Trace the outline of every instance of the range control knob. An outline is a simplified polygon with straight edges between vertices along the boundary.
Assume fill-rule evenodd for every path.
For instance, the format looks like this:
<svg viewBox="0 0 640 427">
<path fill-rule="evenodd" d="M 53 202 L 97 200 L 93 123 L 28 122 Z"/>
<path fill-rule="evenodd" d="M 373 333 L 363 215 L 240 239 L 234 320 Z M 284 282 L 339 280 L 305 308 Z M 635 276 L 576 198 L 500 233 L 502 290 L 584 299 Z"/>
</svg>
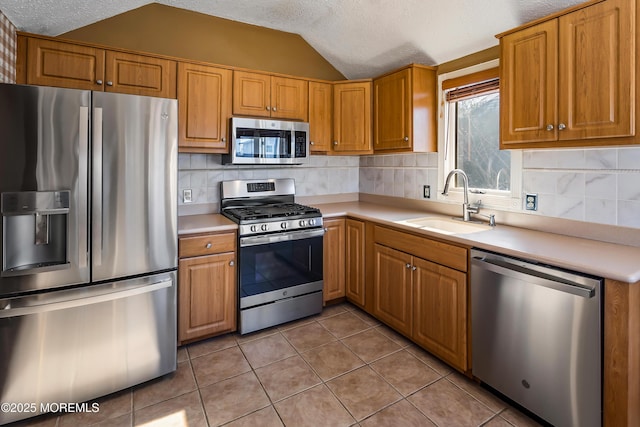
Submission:
<svg viewBox="0 0 640 427">
<path fill-rule="evenodd" d="M 286 229 L 287 227 L 287 222 L 282 222 L 280 225 L 280 226 L 282 229 Z"/>
<path fill-rule="evenodd" d="M 312 226 L 316 224 L 316 220 L 314 219 L 309 219 L 308 221 L 308 225 L 311 226 Z"/>
<path fill-rule="evenodd" d="M 260 227 L 262 231 L 267 231 L 268 229 L 268 225 L 266 224 L 262 224 L 264 225 L 260 225 L 262 226 Z"/>
<path fill-rule="evenodd" d="M 299 222 L 299 226 L 302 227 L 304 227 L 306 225 L 306 221 L 304 220 L 300 220 Z"/>
<path fill-rule="evenodd" d="M 251 225 L 250 227 L 250 231 L 252 232 L 256 232 L 258 230 L 258 226 L 256 225 Z"/>
</svg>

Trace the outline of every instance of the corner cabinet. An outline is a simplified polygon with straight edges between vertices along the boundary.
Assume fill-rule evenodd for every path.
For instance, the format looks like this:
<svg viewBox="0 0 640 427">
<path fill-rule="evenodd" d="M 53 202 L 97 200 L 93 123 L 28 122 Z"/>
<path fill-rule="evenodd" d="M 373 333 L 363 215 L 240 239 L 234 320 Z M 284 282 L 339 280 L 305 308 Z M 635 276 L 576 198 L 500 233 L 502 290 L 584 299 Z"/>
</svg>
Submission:
<svg viewBox="0 0 640 427">
<path fill-rule="evenodd" d="M 163 58 L 98 48 L 87 45 L 19 35 L 16 83 L 124 93 L 169 98 L 176 98 L 176 62 Z"/>
<path fill-rule="evenodd" d="M 233 71 L 233 114 L 284 119 L 308 121 L 308 81 L 304 80 L 242 71 Z"/>
<path fill-rule="evenodd" d="M 323 280 L 324 284 L 323 291 L 323 302 L 345 297 L 345 220 L 341 218 L 324 220 L 325 233 L 323 243 Z"/>
<path fill-rule="evenodd" d="M 179 152 L 229 153 L 228 131 L 228 121 L 231 115 L 232 70 L 191 63 L 181 62 L 178 66 L 178 83 L 177 88 L 179 112 Z"/>
<path fill-rule="evenodd" d="M 373 271 L 373 315 L 462 372 L 468 371 L 469 366 L 467 333 L 468 329 L 467 279 L 468 249 L 447 243 L 380 226 L 374 226 Z"/>
<path fill-rule="evenodd" d="M 180 344 L 236 330 L 237 318 L 237 294 L 235 261 L 236 257 L 236 232 L 225 232 L 223 233 L 193 236 L 180 238 L 179 243 L 178 322 L 178 340 Z"/>
<path fill-rule="evenodd" d="M 372 154 L 371 121 L 371 91 L 372 85 L 371 81 L 359 81 L 357 82 L 334 83 L 333 101 L 333 145 L 332 150 L 337 154 Z"/>
<path fill-rule="evenodd" d="M 375 152 L 437 152 L 436 120 L 437 114 L 436 68 L 421 66 L 415 64 L 373 80 L 373 100 L 374 148 Z"/>
<path fill-rule="evenodd" d="M 501 57 L 500 73 L 501 85 L 500 128 L 501 149 L 562 147 L 635 143 L 635 136 L 636 72 L 636 27 L 635 16 L 636 2 L 628 0 L 608 0 L 558 14 L 554 18 L 500 35 Z"/>
</svg>

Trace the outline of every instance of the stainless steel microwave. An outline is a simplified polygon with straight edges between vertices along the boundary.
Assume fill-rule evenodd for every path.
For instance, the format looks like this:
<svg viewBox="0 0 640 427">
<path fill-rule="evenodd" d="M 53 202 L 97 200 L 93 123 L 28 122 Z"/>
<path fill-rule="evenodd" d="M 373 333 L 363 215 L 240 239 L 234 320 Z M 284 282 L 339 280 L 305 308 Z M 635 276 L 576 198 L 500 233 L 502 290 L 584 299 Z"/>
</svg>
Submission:
<svg viewBox="0 0 640 427">
<path fill-rule="evenodd" d="M 222 158 L 223 164 L 301 164 L 306 163 L 309 156 L 309 124 L 304 122 L 245 118 L 230 118 L 230 127 L 231 141 L 230 154 L 224 154 Z"/>
</svg>

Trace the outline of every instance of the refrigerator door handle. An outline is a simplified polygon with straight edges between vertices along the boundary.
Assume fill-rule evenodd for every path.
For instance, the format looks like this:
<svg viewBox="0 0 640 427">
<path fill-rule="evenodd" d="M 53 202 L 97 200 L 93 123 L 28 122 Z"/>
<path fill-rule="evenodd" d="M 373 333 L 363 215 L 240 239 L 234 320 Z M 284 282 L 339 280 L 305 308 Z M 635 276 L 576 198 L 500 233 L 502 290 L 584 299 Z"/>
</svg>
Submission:
<svg viewBox="0 0 640 427">
<path fill-rule="evenodd" d="M 88 183 L 87 178 L 88 170 L 88 152 L 89 130 L 89 107 L 80 107 L 79 124 L 79 156 L 80 158 L 78 176 L 78 249 L 78 264 L 79 268 L 87 268 L 88 246 L 88 237 L 87 233 L 88 225 L 88 195 L 87 189 Z"/>
<path fill-rule="evenodd" d="M 103 108 L 94 108 L 93 117 L 93 163 L 92 167 L 93 183 L 92 188 L 93 192 L 92 201 L 93 199 L 92 226 L 92 235 L 93 245 L 92 262 L 94 266 L 100 266 L 102 262 L 103 228 L 103 214 L 102 210 L 103 196 L 103 180 L 102 176 L 103 170 Z"/>
<path fill-rule="evenodd" d="M 151 284 L 145 284 L 128 289 L 105 293 L 99 293 L 96 295 L 80 298 L 60 301 L 53 297 L 51 302 L 44 301 L 34 306 L 12 308 L 10 303 L 2 309 L 0 309 L 0 319 L 37 314 L 54 311 L 78 307 L 87 306 L 93 304 L 113 301 L 133 296 L 152 292 L 173 286 L 173 281 L 170 277 L 165 279 Z"/>
</svg>

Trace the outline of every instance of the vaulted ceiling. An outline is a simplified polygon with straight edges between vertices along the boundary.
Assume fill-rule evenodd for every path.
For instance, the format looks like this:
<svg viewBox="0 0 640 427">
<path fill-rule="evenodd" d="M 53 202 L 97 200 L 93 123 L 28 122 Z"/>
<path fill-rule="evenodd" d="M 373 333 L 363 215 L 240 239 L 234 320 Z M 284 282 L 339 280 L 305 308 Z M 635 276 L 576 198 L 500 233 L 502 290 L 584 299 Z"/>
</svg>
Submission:
<svg viewBox="0 0 640 427">
<path fill-rule="evenodd" d="M 288 32 L 299 34 L 343 75 L 351 79 L 377 75 L 412 62 L 430 65 L 440 64 L 497 45 L 494 35 L 532 20 L 582 2 L 584 0 L 161 0 L 154 2 L 223 18 Z M 55 36 L 102 20 L 153 2 L 142 0 L 0 0 L 0 10 L 22 31 Z"/>
</svg>

